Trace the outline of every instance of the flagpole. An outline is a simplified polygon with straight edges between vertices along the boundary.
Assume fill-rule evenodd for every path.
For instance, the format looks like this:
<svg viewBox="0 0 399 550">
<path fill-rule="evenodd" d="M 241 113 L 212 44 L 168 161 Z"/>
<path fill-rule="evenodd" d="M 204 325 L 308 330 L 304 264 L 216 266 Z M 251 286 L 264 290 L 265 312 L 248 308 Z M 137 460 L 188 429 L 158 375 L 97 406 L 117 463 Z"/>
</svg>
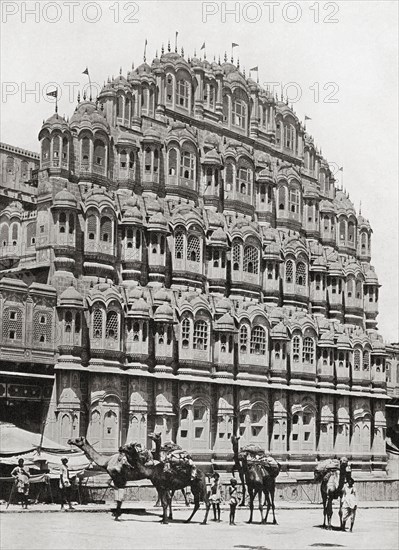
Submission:
<svg viewBox="0 0 399 550">
<path fill-rule="evenodd" d="M 57 93 L 55 97 L 56 97 L 55 109 L 55 113 L 58 114 L 58 91 L 57 89 Z"/>
</svg>

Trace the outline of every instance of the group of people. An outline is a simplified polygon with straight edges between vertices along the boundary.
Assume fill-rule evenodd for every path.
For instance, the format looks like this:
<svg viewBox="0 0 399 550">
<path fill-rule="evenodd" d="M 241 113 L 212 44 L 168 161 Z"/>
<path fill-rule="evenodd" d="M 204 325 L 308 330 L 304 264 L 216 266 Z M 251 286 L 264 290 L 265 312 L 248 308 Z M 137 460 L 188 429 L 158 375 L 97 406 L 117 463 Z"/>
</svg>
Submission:
<svg viewBox="0 0 399 550">
<path fill-rule="evenodd" d="M 30 486 L 30 480 L 31 476 L 28 470 L 24 465 L 24 459 L 20 458 L 18 461 L 18 466 L 13 469 L 10 476 L 14 477 L 18 494 L 19 494 L 23 509 L 28 509 L 28 498 Z M 74 509 L 71 502 L 71 485 L 70 472 L 68 466 L 68 459 L 64 457 L 61 461 L 59 485 L 61 497 L 61 510 L 67 510 L 64 505 L 68 504 L 68 509 L 73 510 Z"/>
<path fill-rule="evenodd" d="M 211 502 L 214 516 L 213 521 L 220 522 L 221 511 L 220 506 L 222 499 L 222 485 L 219 474 L 215 473 L 212 478 L 209 498 Z M 231 525 L 235 525 L 235 516 L 236 510 L 238 503 L 238 496 L 237 481 L 235 478 L 231 478 L 229 488 L 229 507 L 230 505 L 229 524 Z"/>
</svg>

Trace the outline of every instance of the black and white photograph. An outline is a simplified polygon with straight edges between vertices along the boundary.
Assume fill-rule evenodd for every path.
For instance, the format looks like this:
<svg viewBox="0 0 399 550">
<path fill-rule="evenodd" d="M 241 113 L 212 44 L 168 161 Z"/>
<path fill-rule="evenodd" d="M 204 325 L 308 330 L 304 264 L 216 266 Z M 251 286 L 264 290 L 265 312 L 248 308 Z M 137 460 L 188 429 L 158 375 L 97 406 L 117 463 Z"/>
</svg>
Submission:
<svg viewBox="0 0 399 550">
<path fill-rule="evenodd" d="M 282 550 L 298 549 L 393 550 L 399 547 L 399 307 L 398 56 L 399 2 L 395 0 L 225 0 L 1 0 L 0 201 L 0 549 L 5 550 Z"/>
</svg>

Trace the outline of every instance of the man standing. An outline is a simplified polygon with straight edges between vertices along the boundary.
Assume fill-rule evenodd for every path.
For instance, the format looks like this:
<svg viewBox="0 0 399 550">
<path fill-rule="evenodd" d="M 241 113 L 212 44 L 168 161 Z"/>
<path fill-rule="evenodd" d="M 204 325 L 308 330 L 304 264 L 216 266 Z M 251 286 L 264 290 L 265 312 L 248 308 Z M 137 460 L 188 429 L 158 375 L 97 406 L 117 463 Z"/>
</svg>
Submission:
<svg viewBox="0 0 399 550">
<path fill-rule="evenodd" d="M 30 476 L 28 471 L 24 467 L 24 461 L 21 457 L 18 461 L 18 466 L 13 469 L 11 473 L 15 480 L 17 486 L 17 490 L 21 497 L 22 504 L 22 508 L 28 509 L 29 480 Z"/>
<path fill-rule="evenodd" d="M 71 502 L 71 483 L 69 475 L 68 460 L 67 458 L 61 458 L 61 464 L 62 462 L 60 477 L 60 482 L 59 486 L 61 491 L 61 510 L 64 510 L 64 505 L 67 501 L 69 505 L 69 510 L 73 510 Z"/>
<path fill-rule="evenodd" d="M 357 500 L 356 491 L 354 487 L 354 481 L 351 476 L 347 482 L 344 486 L 342 496 L 342 530 L 345 531 L 346 520 L 351 519 L 350 532 L 352 532 L 356 514 L 357 506 Z"/>
</svg>

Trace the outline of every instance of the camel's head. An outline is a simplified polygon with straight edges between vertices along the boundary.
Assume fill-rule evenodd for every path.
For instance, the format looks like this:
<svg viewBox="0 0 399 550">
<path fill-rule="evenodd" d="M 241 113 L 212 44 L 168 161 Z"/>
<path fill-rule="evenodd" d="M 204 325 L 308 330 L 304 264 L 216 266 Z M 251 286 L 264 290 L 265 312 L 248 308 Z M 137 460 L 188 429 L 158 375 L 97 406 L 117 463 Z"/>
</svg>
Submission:
<svg viewBox="0 0 399 550">
<path fill-rule="evenodd" d="M 156 433 L 154 432 L 152 432 L 148 434 L 148 436 L 151 440 L 155 442 L 160 441 L 161 441 L 161 434 L 160 432 Z"/>
<path fill-rule="evenodd" d="M 86 438 L 82 436 L 79 436 L 81 437 L 69 439 L 67 443 L 69 444 L 67 445 L 74 445 L 80 448 L 82 448 L 86 443 Z"/>
<path fill-rule="evenodd" d="M 136 443 L 132 442 L 134 443 L 130 443 L 123 445 L 120 449 L 120 451 L 125 454 L 128 459 L 137 459 L 142 448 L 140 444 Z"/>
</svg>

